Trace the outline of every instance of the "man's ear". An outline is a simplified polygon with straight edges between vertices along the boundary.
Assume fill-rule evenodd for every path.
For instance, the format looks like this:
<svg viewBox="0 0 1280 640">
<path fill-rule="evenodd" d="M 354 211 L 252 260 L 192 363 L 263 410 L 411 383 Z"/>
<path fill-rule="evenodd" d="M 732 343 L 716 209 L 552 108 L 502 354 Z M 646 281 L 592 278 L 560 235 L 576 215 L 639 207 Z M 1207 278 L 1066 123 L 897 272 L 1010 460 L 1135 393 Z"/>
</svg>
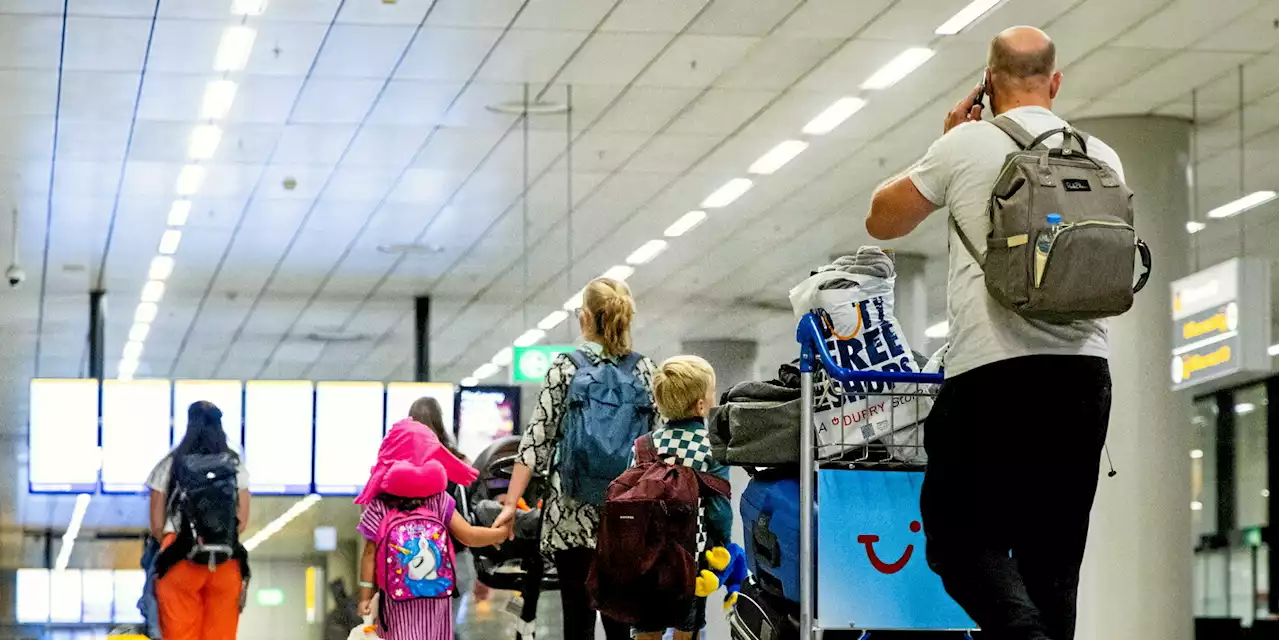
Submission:
<svg viewBox="0 0 1280 640">
<path fill-rule="evenodd" d="M 1055 99 L 1060 89 L 1063 76 L 1062 71 L 1056 71 L 1051 78 L 1050 93 L 1050 98 Z"/>
</svg>

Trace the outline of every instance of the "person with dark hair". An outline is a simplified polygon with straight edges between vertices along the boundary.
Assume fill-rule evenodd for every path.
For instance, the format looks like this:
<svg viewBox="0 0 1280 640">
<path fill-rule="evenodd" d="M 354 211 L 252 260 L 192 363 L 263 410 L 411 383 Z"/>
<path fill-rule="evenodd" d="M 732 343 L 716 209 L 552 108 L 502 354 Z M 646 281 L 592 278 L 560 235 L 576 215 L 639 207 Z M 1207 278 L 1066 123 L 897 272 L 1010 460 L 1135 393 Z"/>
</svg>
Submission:
<svg viewBox="0 0 1280 640">
<path fill-rule="evenodd" d="M 150 530 L 163 549 L 156 562 L 156 591 L 163 637 L 167 640 L 234 640 L 249 573 L 246 553 L 238 540 L 248 523 L 250 502 L 247 471 L 239 455 L 229 447 L 222 423 L 222 411 L 211 403 L 202 400 L 189 406 L 187 430 L 178 445 L 154 467 L 147 484 L 150 489 Z"/>
</svg>

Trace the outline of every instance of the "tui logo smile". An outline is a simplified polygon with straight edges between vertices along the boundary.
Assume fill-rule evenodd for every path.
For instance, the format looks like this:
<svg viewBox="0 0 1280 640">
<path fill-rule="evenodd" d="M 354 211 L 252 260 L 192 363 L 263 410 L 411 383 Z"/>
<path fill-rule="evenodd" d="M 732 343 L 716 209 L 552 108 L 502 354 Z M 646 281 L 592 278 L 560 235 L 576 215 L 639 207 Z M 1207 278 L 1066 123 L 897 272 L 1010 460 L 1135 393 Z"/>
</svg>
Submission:
<svg viewBox="0 0 1280 640">
<path fill-rule="evenodd" d="M 891 563 L 887 563 L 880 558 L 875 550 L 874 546 L 880 539 L 879 535 L 865 534 L 857 536 L 857 541 L 864 545 L 869 560 L 874 568 L 881 573 L 889 575 L 899 572 L 906 566 L 914 552 L 914 544 L 908 544 L 899 559 Z M 919 533 L 922 527 L 919 521 L 912 521 L 909 526 L 912 533 Z"/>
</svg>

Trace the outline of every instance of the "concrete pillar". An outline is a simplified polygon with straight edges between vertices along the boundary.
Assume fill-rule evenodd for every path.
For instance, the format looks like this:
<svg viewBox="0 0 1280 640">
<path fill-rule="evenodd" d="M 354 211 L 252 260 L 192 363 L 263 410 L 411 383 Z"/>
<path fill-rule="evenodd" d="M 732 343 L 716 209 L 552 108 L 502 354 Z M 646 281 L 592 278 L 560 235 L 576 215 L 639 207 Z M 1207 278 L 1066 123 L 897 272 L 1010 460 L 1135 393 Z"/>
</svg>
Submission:
<svg viewBox="0 0 1280 640">
<path fill-rule="evenodd" d="M 707 360 L 717 373 L 717 397 L 733 385 L 740 382 L 757 378 L 756 365 L 758 346 L 754 340 L 712 339 L 683 341 L 681 347 L 682 353 L 697 355 Z M 741 493 L 745 490 L 749 477 L 743 469 L 734 467 L 730 471 L 730 482 L 733 495 L 732 504 L 734 519 L 733 540 L 739 544 L 745 544 L 739 506 Z M 715 595 L 708 601 L 707 625 L 704 638 L 715 640 L 730 638 L 727 621 L 720 611 L 720 595 Z"/>
<path fill-rule="evenodd" d="M 1076 121 L 1074 125 L 1108 143 L 1121 157 L 1127 184 L 1134 190 L 1135 226 L 1154 254 L 1154 275 L 1130 312 L 1110 322 L 1110 336 L 1113 403 L 1108 442 L 1119 475 L 1107 479 L 1105 462 L 1094 509 L 1079 598 L 1080 610 L 1077 637 L 1093 640 L 1125 640 L 1136 638 L 1191 640 L 1193 633 L 1192 595 L 1192 550 L 1189 544 L 1190 520 L 1190 398 L 1171 391 L 1167 374 L 1171 340 L 1170 281 L 1188 274 L 1189 242 L 1185 227 L 1189 209 L 1187 175 L 1190 122 L 1169 117 L 1112 117 Z"/>
</svg>

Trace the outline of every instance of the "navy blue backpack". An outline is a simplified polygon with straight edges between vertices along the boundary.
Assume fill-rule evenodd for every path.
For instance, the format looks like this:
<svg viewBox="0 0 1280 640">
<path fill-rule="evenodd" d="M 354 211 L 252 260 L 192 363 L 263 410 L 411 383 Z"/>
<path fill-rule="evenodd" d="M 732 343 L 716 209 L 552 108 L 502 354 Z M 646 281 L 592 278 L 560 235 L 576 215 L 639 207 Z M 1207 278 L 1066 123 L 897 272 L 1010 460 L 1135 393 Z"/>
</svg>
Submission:
<svg viewBox="0 0 1280 640">
<path fill-rule="evenodd" d="M 559 472 L 564 495 L 576 501 L 602 506 L 608 485 L 628 468 L 634 441 L 650 430 L 654 408 L 649 390 L 634 374 L 635 367 L 644 356 L 633 352 L 616 364 L 604 359 L 596 365 L 583 351 L 576 351 L 568 355 L 578 368 L 569 386 L 567 412 L 561 427 L 561 440 L 557 454 Z"/>
</svg>

